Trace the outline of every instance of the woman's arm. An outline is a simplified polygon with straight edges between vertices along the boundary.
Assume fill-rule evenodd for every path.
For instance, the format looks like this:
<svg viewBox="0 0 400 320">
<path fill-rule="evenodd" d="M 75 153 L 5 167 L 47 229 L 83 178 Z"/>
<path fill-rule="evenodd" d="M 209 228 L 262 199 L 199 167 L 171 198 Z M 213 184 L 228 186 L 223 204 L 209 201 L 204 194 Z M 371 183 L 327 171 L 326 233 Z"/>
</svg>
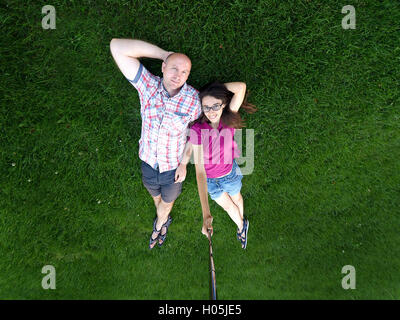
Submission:
<svg viewBox="0 0 400 320">
<path fill-rule="evenodd" d="M 211 234 L 213 234 L 213 230 L 212 225 L 213 218 L 211 215 L 208 201 L 207 184 L 207 178 L 204 166 L 203 157 L 203 149 L 202 145 L 193 145 L 194 159 L 196 171 L 196 177 L 198 189 L 199 196 L 202 209 L 203 220 L 202 233 L 207 236 L 207 230 L 211 228 Z"/>
<path fill-rule="evenodd" d="M 244 100 L 246 92 L 246 84 L 243 82 L 231 82 L 229 83 L 225 83 L 225 85 L 229 91 L 233 92 L 235 94 L 234 95 L 231 101 L 230 106 L 231 111 L 236 112 L 238 111 Z"/>
</svg>

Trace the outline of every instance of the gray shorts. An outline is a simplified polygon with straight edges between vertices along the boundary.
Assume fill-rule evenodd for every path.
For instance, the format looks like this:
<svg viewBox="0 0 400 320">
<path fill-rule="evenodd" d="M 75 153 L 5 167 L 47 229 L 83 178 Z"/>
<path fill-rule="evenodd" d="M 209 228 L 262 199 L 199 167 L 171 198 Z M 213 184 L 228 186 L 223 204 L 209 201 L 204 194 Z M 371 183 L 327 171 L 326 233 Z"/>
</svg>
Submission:
<svg viewBox="0 0 400 320">
<path fill-rule="evenodd" d="M 157 196 L 161 194 L 161 197 L 164 202 L 169 203 L 175 201 L 180 194 L 182 190 L 182 182 L 178 183 L 174 183 L 175 179 L 175 175 L 176 169 L 168 171 L 161 173 L 157 170 L 153 169 L 150 165 L 143 161 L 141 163 L 142 177 L 142 181 L 144 185 L 148 191 L 153 197 Z"/>
</svg>

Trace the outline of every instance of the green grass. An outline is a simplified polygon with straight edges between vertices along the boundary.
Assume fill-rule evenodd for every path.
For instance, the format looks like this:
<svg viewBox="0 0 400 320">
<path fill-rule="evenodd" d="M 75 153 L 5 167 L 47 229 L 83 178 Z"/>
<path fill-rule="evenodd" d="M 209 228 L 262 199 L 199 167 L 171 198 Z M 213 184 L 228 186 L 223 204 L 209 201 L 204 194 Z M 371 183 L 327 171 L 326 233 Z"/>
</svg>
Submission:
<svg viewBox="0 0 400 320">
<path fill-rule="evenodd" d="M 188 83 L 198 88 L 212 79 L 246 82 L 250 93 L 249 100 L 259 108 L 256 114 L 246 116 L 247 127 L 255 131 L 255 165 L 253 174 L 244 177 L 242 192 L 250 225 L 248 249 L 244 252 L 235 238 L 235 225 L 221 208 L 211 202 L 215 230 L 213 241 L 219 299 L 400 299 L 400 239 L 398 228 L 400 221 L 400 80 L 400 5 L 395 1 L 238 1 L 117 1 L 53 1 L 57 15 L 57 30 L 42 30 L 41 3 L 10 1 L 0 8 L 2 26 L 1 49 L 0 186 L 0 298 L 5 299 L 208 299 L 208 242 L 200 232 L 202 219 L 193 165 L 189 167 L 183 190 L 172 211 L 173 220 L 165 246 L 149 251 L 148 246 L 155 210 L 152 200 L 142 184 L 138 154 L 141 121 L 137 93 L 116 67 L 108 48 L 111 38 L 140 38 L 168 50 L 186 52 L 194 62 Z M 57 290 L 43 290 L 41 268 L 49 263 L 57 269 Z M 341 8 L 350 3 L 356 8 L 356 30 L 343 30 Z M 356 269 L 356 290 L 344 290 L 341 286 L 343 265 L 353 265 Z M 160 76 L 161 62 L 144 58 L 144 65 Z"/>
</svg>

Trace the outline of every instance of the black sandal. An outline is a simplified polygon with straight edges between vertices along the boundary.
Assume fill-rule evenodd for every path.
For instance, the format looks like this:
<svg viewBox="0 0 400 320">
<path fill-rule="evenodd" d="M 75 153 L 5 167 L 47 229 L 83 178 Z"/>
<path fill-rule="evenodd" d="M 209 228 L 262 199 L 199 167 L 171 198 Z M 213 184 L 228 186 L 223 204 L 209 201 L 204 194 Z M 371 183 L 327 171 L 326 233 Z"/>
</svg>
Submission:
<svg viewBox="0 0 400 320">
<path fill-rule="evenodd" d="M 243 227 L 241 232 L 240 233 L 238 229 L 237 235 L 237 239 L 241 242 L 243 250 L 244 249 L 246 249 L 247 245 L 247 235 L 249 226 L 249 222 L 247 219 L 243 219 Z M 243 235 L 244 232 L 244 237 Z"/>
<path fill-rule="evenodd" d="M 161 247 L 165 241 L 167 234 L 169 225 L 171 224 L 172 220 L 172 219 L 169 215 L 166 223 L 163 224 L 160 230 L 160 232 L 158 238 L 159 239 L 158 243 L 159 247 Z M 166 228 L 165 235 L 161 234 L 161 232 L 164 227 Z M 159 242 L 162 241 L 161 243 Z"/>
<path fill-rule="evenodd" d="M 150 238 L 149 249 L 153 249 L 155 247 L 153 246 L 152 248 L 152 246 L 158 239 L 160 235 L 161 231 L 162 228 L 159 229 L 161 230 L 157 230 L 156 227 L 157 218 L 155 218 L 153 225 L 153 231 Z M 152 237 L 153 233 L 156 233 L 154 232 L 158 232 L 158 234 L 156 238 L 154 240 Z"/>
</svg>

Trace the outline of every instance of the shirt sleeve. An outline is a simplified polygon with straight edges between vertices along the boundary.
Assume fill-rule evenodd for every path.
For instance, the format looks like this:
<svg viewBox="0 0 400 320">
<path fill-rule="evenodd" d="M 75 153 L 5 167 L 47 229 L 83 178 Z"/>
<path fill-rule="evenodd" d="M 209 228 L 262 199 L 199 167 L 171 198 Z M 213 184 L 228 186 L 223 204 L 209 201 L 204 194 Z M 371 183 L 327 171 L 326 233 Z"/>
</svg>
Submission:
<svg viewBox="0 0 400 320">
<path fill-rule="evenodd" d="M 140 102 L 142 109 L 146 102 L 155 90 L 157 90 L 160 82 L 160 78 L 154 75 L 147 70 L 141 62 L 137 74 L 133 80 L 127 79 L 137 90 L 139 95 Z"/>
<path fill-rule="evenodd" d="M 194 111 L 192 116 L 192 120 L 191 121 L 197 120 L 200 116 L 202 111 L 201 107 L 201 103 L 198 95 L 197 93 L 195 98 L 194 105 Z"/>
<path fill-rule="evenodd" d="M 195 124 L 188 130 L 190 130 L 189 137 L 189 141 L 194 145 L 199 145 L 202 143 L 201 140 L 200 126 L 199 126 L 196 124 Z"/>
</svg>

